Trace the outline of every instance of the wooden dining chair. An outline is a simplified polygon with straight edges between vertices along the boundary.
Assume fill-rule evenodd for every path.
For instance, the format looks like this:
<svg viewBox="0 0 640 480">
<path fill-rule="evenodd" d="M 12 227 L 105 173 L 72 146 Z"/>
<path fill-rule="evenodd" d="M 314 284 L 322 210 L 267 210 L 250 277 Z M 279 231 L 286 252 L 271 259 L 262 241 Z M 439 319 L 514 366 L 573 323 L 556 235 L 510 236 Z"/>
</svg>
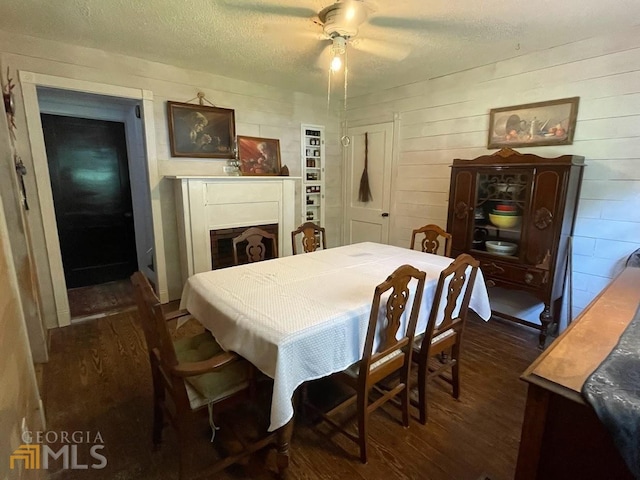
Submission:
<svg viewBox="0 0 640 480">
<path fill-rule="evenodd" d="M 195 413 L 207 406 L 211 428 L 215 437 L 214 416 L 221 410 L 233 405 L 239 400 L 252 397 L 253 369 L 249 363 L 233 352 L 224 351 L 209 332 L 173 341 L 166 322 L 174 317 L 164 314 L 160 303 L 146 277 L 140 272 L 135 272 L 131 279 L 150 359 L 153 387 L 153 443 L 156 448 L 161 444 L 164 420 L 166 416 L 177 432 L 179 449 L 179 479 L 183 479 L 210 476 L 256 451 L 270 445 L 275 446 L 275 434 L 269 434 L 251 443 L 245 444 L 243 450 L 224 457 L 202 470 L 194 471 L 195 454 L 190 445 L 194 439 L 200 417 Z"/>
<path fill-rule="evenodd" d="M 452 235 L 444 230 L 439 226 L 435 224 L 429 224 L 417 229 L 413 230 L 410 249 L 414 249 L 417 234 L 425 234 L 421 242 L 421 250 L 426 253 L 437 254 L 440 246 L 440 238 L 444 238 L 444 256 L 448 257 L 451 255 L 452 241 Z"/>
<path fill-rule="evenodd" d="M 460 390 L 460 377 L 459 373 L 462 338 L 471 296 L 479 265 L 478 261 L 468 254 L 461 254 L 440 274 L 425 333 L 414 338 L 412 361 L 418 364 L 418 403 L 413 405 L 418 406 L 421 424 L 427 424 L 427 382 L 436 377 L 440 377 L 452 385 L 454 398 L 459 398 Z M 450 377 L 443 375 L 444 370 L 451 370 Z"/>
<path fill-rule="evenodd" d="M 238 250 L 239 244 L 246 242 L 244 253 L 246 254 L 247 263 L 262 261 L 268 258 L 278 258 L 277 240 L 276 236 L 257 227 L 250 227 L 241 234 L 233 239 L 233 256 L 235 265 L 239 265 L 239 254 Z M 270 256 L 267 255 L 270 249 Z"/>
<path fill-rule="evenodd" d="M 300 242 L 305 253 L 316 251 L 320 247 L 326 250 L 326 237 L 325 228 L 319 226 L 312 222 L 305 222 L 295 230 L 291 232 L 292 242 L 292 251 L 294 255 L 297 254 L 297 244 L 296 240 L 298 235 L 302 235 Z"/>
<path fill-rule="evenodd" d="M 401 265 L 385 281 L 376 287 L 370 312 L 362 359 L 343 372 L 338 373 L 334 376 L 352 388 L 356 393 L 328 412 L 322 412 L 310 402 L 304 405 L 318 414 L 324 420 L 359 445 L 361 463 L 367 463 L 367 443 L 369 416 L 373 411 L 388 401 L 399 396 L 402 413 L 402 422 L 405 427 L 409 427 L 409 382 L 413 339 L 425 284 L 426 274 L 409 265 Z M 336 414 L 355 403 L 357 407 L 358 434 L 349 431 L 334 419 Z M 380 381 L 396 373 L 395 384 L 379 386 Z M 380 396 L 370 404 L 370 394 L 375 392 Z M 413 292 L 413 302 L 410 304 L 411 292 Z M 385 306 L 383 298 L 387 298 Z"/>
</svg>

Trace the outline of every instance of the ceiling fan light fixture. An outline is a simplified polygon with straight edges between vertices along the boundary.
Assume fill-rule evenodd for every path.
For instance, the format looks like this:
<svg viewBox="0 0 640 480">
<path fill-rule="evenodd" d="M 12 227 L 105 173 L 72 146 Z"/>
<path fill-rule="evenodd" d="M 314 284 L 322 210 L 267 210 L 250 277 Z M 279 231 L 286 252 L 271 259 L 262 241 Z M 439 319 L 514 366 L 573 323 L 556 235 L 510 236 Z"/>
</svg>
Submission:
<svg viewBox="0 0 640 480">
<path fill-rule="evenodd" d="M 331 63 L 331 67 L 330 67 L 332 72 L 337 72 L 341 69 L 342 65 L 342 61 L 339 55 L 335 55 L 332 60 Z"/>
<path fill-rule="evenodd" d="M 331 50 L 333 55 L 335 56 L 344 54 L 346 50 L 347 38 L 342 36 L 333 36 L 332 39 L 332 45 Z"/>
<path fill-rule="evenodd" d="M 342 66 L 342 61 L 341 56 L 345 54 L 346 50 L 347 42 L 347 38 L 337 35 L 332 38 L 332 43 L 331 50 L 332 58 L 330 66 L 332 72 L 336 72 L 340 70 Z"/>
</svg>

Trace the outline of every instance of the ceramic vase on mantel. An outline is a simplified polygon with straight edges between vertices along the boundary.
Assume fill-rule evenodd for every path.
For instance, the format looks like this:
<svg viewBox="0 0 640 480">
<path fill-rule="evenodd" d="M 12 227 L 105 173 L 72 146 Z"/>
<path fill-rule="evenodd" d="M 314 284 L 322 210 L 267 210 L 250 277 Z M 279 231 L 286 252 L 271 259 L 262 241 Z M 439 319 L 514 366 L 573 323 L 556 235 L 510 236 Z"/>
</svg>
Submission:
<svg viewBox="0 0 640 480">
<path fill-rule="evenodd" d="M 233 158 L 228 160 L 227 159 L 227 163 L 228 164 L 223 167 L 224 172 L 229 176 L 241 176 L 240 164 L 239 160 Z"/>
</svg>

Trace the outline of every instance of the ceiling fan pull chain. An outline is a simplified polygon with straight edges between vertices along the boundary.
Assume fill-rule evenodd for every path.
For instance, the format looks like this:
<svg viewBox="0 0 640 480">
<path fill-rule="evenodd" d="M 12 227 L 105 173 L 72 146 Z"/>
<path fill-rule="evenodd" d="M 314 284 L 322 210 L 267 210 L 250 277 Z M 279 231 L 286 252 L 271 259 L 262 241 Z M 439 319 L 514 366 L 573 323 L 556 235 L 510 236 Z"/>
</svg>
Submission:
<svg viewBox="0 0 640 480">
<path fill-rule="evenodd" d="M 347 101 L 348 79 L 348 64 L 347 51 L 345 48 L 344 57 L 344 107 L 343 116 L 344 130 L 344 134 L 341 138 L 341 142 L 344 147 L 348 147 L 350 143 L 350 139 L 347 133 Z"/>
<path fill-rule="evenodd" d="M 332 75 L 332 71 L 331 67 L 329 67 L 328 78 L 327 97 L 327 113 L 329 113 L 330 109 L 331 88 Z"/>
<path fill-rule="evenodd" d="M 348 53 L 347 49 L 345 49 L 344 56 L 344 115 L 346 121 L 347 103 L 348 80 Z"/>
</svg>

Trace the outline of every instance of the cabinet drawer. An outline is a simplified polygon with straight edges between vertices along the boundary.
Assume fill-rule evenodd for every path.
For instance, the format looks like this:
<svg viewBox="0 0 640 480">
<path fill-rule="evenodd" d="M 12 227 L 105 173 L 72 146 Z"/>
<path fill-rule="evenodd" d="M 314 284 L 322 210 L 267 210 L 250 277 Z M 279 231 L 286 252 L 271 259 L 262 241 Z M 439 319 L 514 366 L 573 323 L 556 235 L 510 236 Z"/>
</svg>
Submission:
<svg viewBox="0 0 640 480">
<path fill-rule="evenodd" d="M 497 261 L 481 261 L 480 267 L 485 278 L 491 279 L 491 278 L 510 282 L 531 287 L 537 287 L 545 285 L 548 281 L 548 272 L 545 270 Z"/>
</svg>

